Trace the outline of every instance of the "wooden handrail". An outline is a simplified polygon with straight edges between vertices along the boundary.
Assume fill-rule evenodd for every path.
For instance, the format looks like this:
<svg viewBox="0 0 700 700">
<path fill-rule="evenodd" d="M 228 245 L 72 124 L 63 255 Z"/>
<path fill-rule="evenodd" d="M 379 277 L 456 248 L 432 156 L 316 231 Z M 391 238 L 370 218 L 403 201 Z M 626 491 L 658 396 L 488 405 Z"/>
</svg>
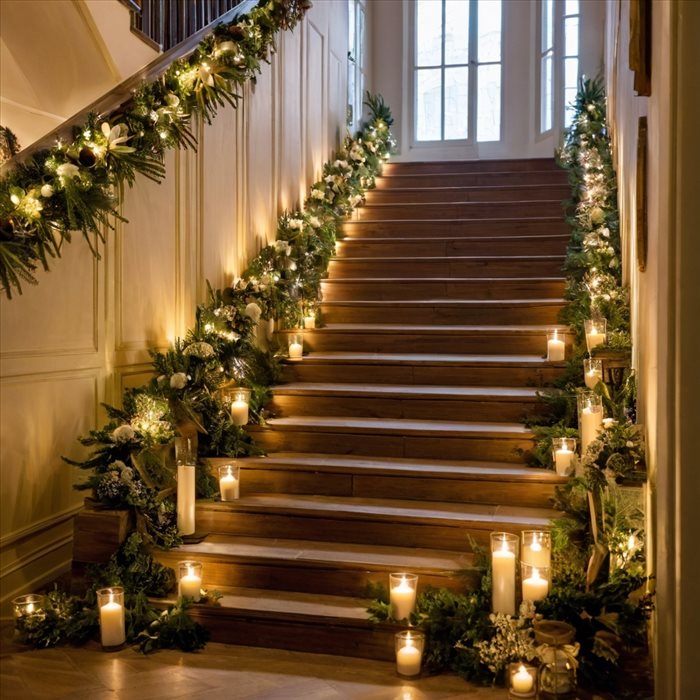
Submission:
<svg viewBox="0 0 700 700">
<path fill-rule="evenodd" d="M 90 113 L 106 115 L 129 103 L 134 92 L 143 81 L 151 81 L 161 76 L 174 61 L 186 57 L 194 51 L 202 39 L 220 23 L 229 23 L 254 9 L 261 0 L 244 0 L 241 3 L 193 34 L 185 41 L 159 56 L 146 66 L 86 107 L 75 114 L 53 130 L 24 149 L 0 166 L 0 174 L 5 174 L 18 165 L 27 161 L 35 152 L 51 148 L 58 140 L 73 141 L 73 127 L 84 125 Z"/>
</svg>

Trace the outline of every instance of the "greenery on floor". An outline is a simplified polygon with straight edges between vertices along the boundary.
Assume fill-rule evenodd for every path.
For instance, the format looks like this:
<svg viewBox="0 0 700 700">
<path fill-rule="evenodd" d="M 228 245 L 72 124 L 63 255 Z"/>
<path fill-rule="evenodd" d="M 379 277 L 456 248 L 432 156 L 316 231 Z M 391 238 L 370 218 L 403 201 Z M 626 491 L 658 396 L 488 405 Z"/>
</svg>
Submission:
<svg viewBox="0 0 700 700">
<path fill-rule="evenodd" d="M 83 125 L 75 128 L 71 140 L 37 152 L 26 161 L 16 164 L 0 181 L 0 285 L 9 299 L 14 291 L 21 293 L 23 283 L 36 284 L 35 272 L 39 266 L 48 269 L 50 258 L 60 257 L 63 245 L 71 240 L 72 232 L 81 232 L 95 256 L 99 257 L 98 244 L 120 216 L 117 195 L 125 183 L 133 187 L 138 173 L 158 182 L 165 176 L 164 156 L 167 149 L 197 147 L 191 128 L 194 117 L 211 121 L 221 107 L 238 105 L 240 87 L 249 81 L 254 82 L 263 61 L 267 62 L 279 31 L 293 28 L 312 4 L 307 0 L 263 0 L 257 7 L 227 24 L 223 23 L 201 41 L 191 54 L 172 63 L 159 79 L 144 82 L 125 105 L 106 115 L 90 114 Z M 16 143 L 11 132 L 5 131 L 0 135 L 3 144 L 2 153 L 14 154 Z"/>
<path fill-rule="evenodd" d="M 593 390 L 601 396 L 610 420 L 578 461 L 574 457 L 575 474 L 558 492 L 555 506 L 565 514 L 551 523 L 552 549 L 552 580 L 548 596 L 537 603 L 523 602 L 517 616 L 491 614 L 491 562 L 475 544 L 480 581 L 471 593 L 459 594 L 443 589 L 428 589 L 417 596 L 416 610 L 407 621 L 427 633 L 426 667 L 431 671 L 450 670 L 472 680 L 504 682 L 508 663 L 533 660 L 542 654 L 535 644 L 534 623 L 541 619 L 565 622 L 574 627 L 580 648 L 576 662 L 579 683 L 592 690 L 613 692 L 618 699 L 634 692 L 620 683 L 625 653 L 646 645 L 647 622 L 652 606 L 651 596 L 645 592 L 644 515 L 641 484 L 644 480 L 644 446 L 641 430 L 634 423 L 635 380 L 629 369 L 623 369 L 612 384 L 598 381 Z M 561 319 L 574 333 L 572 352 L 563 377 L 554 390 L 541 393 L 549 412 L 539 413 L 529 422 L 537 437 L 536 449 L 528 456 L 534 466 L 553 467 L 553 441 L 562 437 L 579 437 L 577 422 L 577 395 L 586 387 L 582 363 L 587 354 L 584 321 L 591 318 L 607 320 L 607 342 L 594 349 L 593 356 L 624 363 L 630 352 L 629 301 L 622 283 L 617 191 L 605 111 L 605 96 L 601 81 L 584 81 L 576 97 L 574 119 L 558 158 L 568 173 L 573 195 L 567 206 L 572 233 L 566 260 L 566 305 Z M 388 590 L 374 590 L 369 592 L 375 599 L 368 611 L 373 621 L 392 621 Z"/>
</svg>

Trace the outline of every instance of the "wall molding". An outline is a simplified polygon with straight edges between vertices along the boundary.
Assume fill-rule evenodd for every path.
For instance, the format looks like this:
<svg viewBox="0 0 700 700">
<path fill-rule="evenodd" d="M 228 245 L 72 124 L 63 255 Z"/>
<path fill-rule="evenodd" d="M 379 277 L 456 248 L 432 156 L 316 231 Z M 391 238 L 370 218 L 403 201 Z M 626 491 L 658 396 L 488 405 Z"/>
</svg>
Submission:
<svg viewBox="0 0 700 700">
<path fill-rule="evenodd" d="M 0 551 L 19 541 L 44 532 L 69 520 L 75 516 L 82 508 L 83 504 L 81 504 L 69 507 L 55 514 L 42 519 L 35 522 L 30 525 L 17 529 L 0 537 Z"/>
</svg>

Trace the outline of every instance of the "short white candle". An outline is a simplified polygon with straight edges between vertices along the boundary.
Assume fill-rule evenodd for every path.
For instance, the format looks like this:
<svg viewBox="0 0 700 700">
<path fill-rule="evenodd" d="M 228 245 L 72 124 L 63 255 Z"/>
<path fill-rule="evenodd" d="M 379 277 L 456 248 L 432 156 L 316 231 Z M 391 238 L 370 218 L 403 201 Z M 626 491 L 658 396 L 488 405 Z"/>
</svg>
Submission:
<svg viewBox="0 0 700 700">
<path fill-rule="evenodd" d="M 300 343 L 291 343 L 289 346 L 289 359 L 301 359 L 303 355 L 303 345 Z"/>
<path fill-rule="evenodd" d="M 240 426 L 248 424 L 249 409 L 249 405 L 247 401 L 241 399 L 237 399 L 231 403 L 231 407 L 230 410 L 233 423 Z"/>
<path fill-rule="evenodd" d="M 564 341 L 559 339 L 557 335 L 556 329 L 554 332 L 554 338 L 548 340 L 547 347 L 547 359 L 552 362 L 563 361 L 565 358 L 565 345 Z"/>
<path fill-rule="evenodd" d="M 125 623 L 124 610 L 122 605 L 112 600 L 110 595 L 110 601 L 100 607 L 100 622 L 101 642 L 104 647 L 114 647 L 122 645 L 126 641 L 125 630 Z"/>
<path fill-rule="evenodd" d="M 601 332 L 594 324 L 586 334 L 587 345 L 589 352 L 594 348 L 599 345 L 604 344 L 606 340 L 606 332 Z"/>
<path fill-rule="evenodd" d="M 523 580 L 522 583 L 522 596 L 524 600 L 534 601 L 538 601 L 543 599 L 547 596 L 549 585 L 548 581 L 540 576 L 538 569 L 534 568 L 532 572 L 532 576 Z"/>
<path fill-rule="evenodd" d="M 555 449 L 555 470 L 558 476 L 569 476 L 571 469 L 571 463 L 574 455 L 574 451 L 570 450 L 565 446 Z"/>
<path fill-rule="evenodd" d="M 26 609 L 26 613 L 27 615 L 32 614 L 34 613 L 35 609 L 34 603 L 29 603 L 27 604 Z"/>
<path fill-rule="evenodd" d="M 511 682 L 511 689 L 516 692 L 521 693 L 529 693 L 532 689 L 534 685 L 534 679 L 531 673 L 530 674 L 523 664 L 521 665 L 516 673 L 512 675 Z"/>
<path fill-rule="evenodd" d="M 315 321 L 316 323 L 315 315 L 309 315 L 304 317 L 304 328 L 307 329 L 314 329 L 315 327 Z"/>
<path fill-rule="evenodd" d="M 414 676 L 419 674 L 421 669 L 421 651 L 415 646 L 412 639 L 408 637 L 405 645 L 398 650 L 396 656 L 397 672 L 404 676 Z"/>
<path fill-rule="evenodd" d="M 177 525 L 178 529 L 182 535 L 189 535 L 195 533 L 195 465 L 178 465 L 177 492 Z"/>
<path fill-rule="evenodd" d="M 180 578 L 179 585 L 179 593 L 180 597 L 187 597 L 192 598 L 195 602 L 199 602 L 200 598 L 202 583 L 201 577 L 197 576 L 192 567 L 188 567 L 188 573 Z"/>
<path fill-rule="evenodd" d="M 390 591 L 390 599 L 392 611 L 392 617 L 396 620 L 401 620 L 409 617 L 415 608 L 416 598 L 416 589 L 410 585 L 407 579 L 404 576 L 400 581 L 398 586 L 392 587 Z"/>
<path fill-rule="evenodd" d="M 493 612 L 514 615 L 515 611 L 515 578 L 516 568 L 515 553 L 507 549 L 505 540 L 501 549 L 492 552 L 492 604 Z"/>
<path fill-rule="evenodd" d="M 240 485 L 239 481 L 234 475 L 230 473 L 220 477 L 220 492 L 222 501 L 230 501 L 237 500 L 240 494 L 239 489 Z"/>
<path fill-rule="evenodd" d="M 581 425 L 579 425 L 581 437 L 581 452 L 582 458 L 586 453 L 589 445 L 596 439 L 598 432 L 601 428 L 603 423 L 603 414 L 602 410 L 594 410 L 590 403 L 581 412 Z"/>
</svg>

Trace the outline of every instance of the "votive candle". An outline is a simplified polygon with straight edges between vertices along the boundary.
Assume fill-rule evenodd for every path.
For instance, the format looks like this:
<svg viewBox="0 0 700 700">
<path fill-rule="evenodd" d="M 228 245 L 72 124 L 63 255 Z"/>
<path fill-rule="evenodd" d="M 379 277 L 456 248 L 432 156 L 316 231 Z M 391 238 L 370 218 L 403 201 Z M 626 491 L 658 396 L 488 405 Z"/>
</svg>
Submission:
<svg viewBox="0 0 700 700">
<path fill-rule="evenodd" d="M 240 493 L 240 468 L 236 463 L 219 466 L 219 480 L 221 501 L 233 501 L 239 499 Z"/>
<path fill-rule="evenodd" d="M 395 573 L 390 575 L 390 601 L 393 620 L 402 620 L 408 618 L 415 608 L 417 591 L 417 584 L 418 576 L 410 573 Z"/>
<path fill-rule="evenodd" d="M 404 631 L 398 632 L 395 636 L 395 643 L 397 672 L 400 676 L 409 677 L 414 677 L 420 674 L 421 670 L 422 655 L 425 641 L 425 637 L 424 633 L 417 631 Z"/>
<path fill-rule="evenodd" d="M 97 596 L 99 612 L 101 641 L 102 646 L 106 648 L 120 647 L 126 640 L 124 606 L 124 591 L 122 587 L 101 588 L 96 592 Z"/>
<path fill-rule="evenodd" d="M 202 582 L 202 564 L 197 561 L 183 561 L 178 563 L 179 575 L 179 581 L 178 588 L 179 596 L 192 598 L 195 602 L 199 602 L 201 594 Z"/>
</svg>

